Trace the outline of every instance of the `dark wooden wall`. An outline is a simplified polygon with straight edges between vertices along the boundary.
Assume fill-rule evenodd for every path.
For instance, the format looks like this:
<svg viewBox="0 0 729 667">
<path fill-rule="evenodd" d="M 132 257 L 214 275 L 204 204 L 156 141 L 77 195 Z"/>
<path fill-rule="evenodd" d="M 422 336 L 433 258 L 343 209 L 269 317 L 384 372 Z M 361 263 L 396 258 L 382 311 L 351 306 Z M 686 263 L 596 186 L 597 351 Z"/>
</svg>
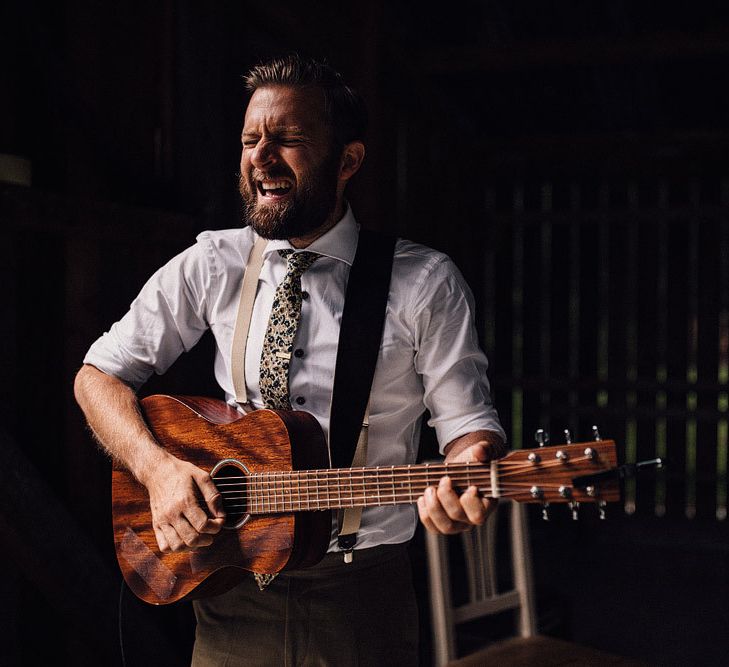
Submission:
<svg viewBox="0 0 729 667">
<path fill-rule="evenodd" d="M 3 290 L 0 369 L 7 491 L 0 510 L 5 578 L 0 587 L 0 617 L 8 638 L 0 648 L 2 664 L 35 664 L 64 657 L 79 664 L 120 661 L 115 634 L 117 581 L 108 519 L 108 462 L 92 445 L 71 395 L 72 378 L 90 342 L 118 318 L 148 275 L 203 230 L 240 224 L 235 187 L 244 96 L 239 75 L 261 58 L 293 50 L 329 58 L 367 97 L 371 116 L 367 160 L 350 193 L 358 218 L 368 226 L 394 231 L 451 253 L 474 289 L 482 339 L 491 359 L 496 402 L 515 446 L 528 446 L 536 426 L 550 427 L 556 441 L 564 425 L 584 434 L 594 421 L 619 442 L 625 460 L 667 453 L 673 464 L 656 479 L 630 485 L 607 526 L 587 513 L 577 525 L 558 513 L 548 525 L 534 517 L 533 536 L 542 630 L 661 664 L 722 664 L 726 650 L 727 584 L 727 231 L 729 227 L 726 157 L 729 140 L 729 15 L 709 3 L 541 3 L 530 0 L 468 1 L 455 7 L 372 2 L 346 6 L 336 3 L 172 2 L 111 4 L 72 0 L 47 6 L 30 0 L 0 6 L 0 153 L 24 156 L 33 163 L 32 187 L 0 186 L 0 279 Z M 190 611 L 164 611 L 153 617 L 126 599 L 127 621 L 158 626 L 129 647 L 137 659 L 183 664 L 190 639 Z M 154 380 L 148 389 L 212 392 L 210 340 L 205 340 L 166 377 Z M 74 575 L 71 555 L 53 558 L 54 545 L 65 536 L 83 552 Z M 90 608 L 105 620 L 88 642 Z M 186 636 L 166 649 L 165 636 Z M 78 574 L 93 571 L 94 586 Z M 699 598 L 706 614 L 694 613 Z"/>
</svg>

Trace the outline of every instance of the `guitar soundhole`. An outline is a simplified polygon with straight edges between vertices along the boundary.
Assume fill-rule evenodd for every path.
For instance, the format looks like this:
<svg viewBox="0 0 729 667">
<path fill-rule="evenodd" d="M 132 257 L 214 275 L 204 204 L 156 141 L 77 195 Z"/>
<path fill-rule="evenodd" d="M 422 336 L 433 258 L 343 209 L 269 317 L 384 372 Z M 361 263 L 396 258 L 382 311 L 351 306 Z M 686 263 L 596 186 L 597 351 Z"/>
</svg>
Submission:
<svg viewBox="0 0 729 667">
<path fill-rule="evenodd" d="M 247 479 L 248 471 L 241 462 L 231 459 L 226 459 L 218 463 L 211 472 L 211 476 L 223 499 L 223 505 L 226 516 L 225 522 L 223 527 L 231 530 L 239 528 L 251 517 L 247 512 L 247 498 L 248 488 Z"/>
</svg>

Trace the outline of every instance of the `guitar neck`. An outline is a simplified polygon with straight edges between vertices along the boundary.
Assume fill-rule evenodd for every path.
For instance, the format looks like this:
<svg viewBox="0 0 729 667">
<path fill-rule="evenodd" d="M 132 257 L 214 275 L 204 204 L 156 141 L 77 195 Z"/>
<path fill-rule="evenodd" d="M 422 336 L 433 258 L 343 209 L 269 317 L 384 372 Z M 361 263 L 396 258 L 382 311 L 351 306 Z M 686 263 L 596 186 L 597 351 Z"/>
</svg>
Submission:
<svg viewBox="0 0 729 667">
<path fill-rule="evenodd" d="M 599 502 L 618 499 L 619 493 L 616 476 L 607 474 L 616 466 L 615 444 L 612 440 L 510 452 L 502 459 L 489 463 L 434 463 L 400 466 L 342 469 L 323 469 L 265 472 L 243 475 L 241 469 L 233 469 L 233 474 L 214 478 L 223 498 L 225 511 L 230 515 L 256 515 L 357 507 L 366 507 L 415 503 L 428 486 L 436 486 L 444 475 L 449 476 L 456 491 L 462 493 L 474 485 L 482 496 L 511 498 L 519 502 Z M 573 483 L 579 476 L 592 475 L 602 471 L 609 476 L 599 484 L 580 486 Z"/>
<path fill-rule="evenodd" d="M 415 503 L 428 486 L 437 485 L 442 476 L 449 475 L 455 487 L 464 491 L 475 484 L 483 495 L 492 495 L 491 466 L 478 463 L 435 463 L 429 464 L 369 468 L 333 469 L 258 473 L 244 477 L 224 477 L 215 481 L 223 496 L 226 508 L 234 510 L 238 504 L 249 514 L 262 514 Z"/>
</svg>

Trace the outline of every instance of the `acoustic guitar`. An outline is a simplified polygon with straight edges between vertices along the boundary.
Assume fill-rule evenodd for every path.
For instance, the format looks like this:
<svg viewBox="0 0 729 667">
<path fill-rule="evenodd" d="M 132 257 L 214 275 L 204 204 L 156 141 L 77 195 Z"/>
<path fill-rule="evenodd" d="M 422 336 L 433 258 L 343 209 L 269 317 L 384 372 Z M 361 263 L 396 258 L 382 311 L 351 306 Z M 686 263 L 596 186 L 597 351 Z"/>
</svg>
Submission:
<svg viewBox="0 0 729 667">
<path fill-rule="evenodd" d="M 601 503 L 620 499 L 614 441 L 606 440 L 514 451 L 491 463 L 437 463 L 331 470 L 325 437 L 315 417 L 303 411 L 258 410 L 245 416 L 221 401 L 205 398 L 155 395 L 141 401 L 144 417 L 158 442 L 176 456 L 209 472 L 222 497 L 227 519 L 209 548 L 162 554 L 155 540 L 147 491 L 127 470 L 115 466 L 112 483 L 113 521 L 117 557 L 127 585 L 141 599 L 157 605 L 224 592 L 240 581 L 247 571 L 271 573 L 309 567 L 320 561 L 329 546 L 332 509 L 415 503 L 428 485 L 436 485 L 443 475 L 449 475 L 458 491 L 475 484 L 484 496 L 509 498 L 526 503 Z"/>
</svg>

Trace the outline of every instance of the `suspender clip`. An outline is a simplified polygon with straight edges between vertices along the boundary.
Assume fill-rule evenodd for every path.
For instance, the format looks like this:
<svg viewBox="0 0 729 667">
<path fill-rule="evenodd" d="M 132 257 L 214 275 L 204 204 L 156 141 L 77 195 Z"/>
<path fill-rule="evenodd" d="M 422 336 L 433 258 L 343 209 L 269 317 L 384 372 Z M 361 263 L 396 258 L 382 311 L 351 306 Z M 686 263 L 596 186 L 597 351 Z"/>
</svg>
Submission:
<svg viewBox="0 0 729 667">
<path fill-rule="evenodd" d="M 353 562 L 353 553 L 354 547 L 357 541 L 357 536 L 355 532 L 351 534 L 343 535 L 338 535 L 338 547 L 342 550 L 343 554 L 344 563 L 349 564 Z"/>
</svg>

